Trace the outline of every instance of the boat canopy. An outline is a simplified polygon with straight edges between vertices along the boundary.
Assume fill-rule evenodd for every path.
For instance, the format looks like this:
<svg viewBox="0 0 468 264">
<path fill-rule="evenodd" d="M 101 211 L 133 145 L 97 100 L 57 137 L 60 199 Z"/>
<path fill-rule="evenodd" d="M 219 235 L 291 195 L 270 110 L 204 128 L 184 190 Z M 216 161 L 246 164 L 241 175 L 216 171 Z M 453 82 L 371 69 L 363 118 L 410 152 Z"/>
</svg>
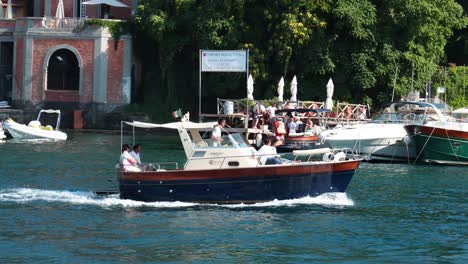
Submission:
<svg viewBox="0 0 468 264">
<path fill-rule="evenodd" d="M 217 123 L 217 122 L 196 123 L 194 122 L 187 121 L 181 122 L 176 122 L 161 124 L 133 121 L 132 122 L 124 121 L 122 122 L 132 127 L 145 128 L 157 128 L 178 129 L 210 129 L 214 127 Z"/>
</svg>

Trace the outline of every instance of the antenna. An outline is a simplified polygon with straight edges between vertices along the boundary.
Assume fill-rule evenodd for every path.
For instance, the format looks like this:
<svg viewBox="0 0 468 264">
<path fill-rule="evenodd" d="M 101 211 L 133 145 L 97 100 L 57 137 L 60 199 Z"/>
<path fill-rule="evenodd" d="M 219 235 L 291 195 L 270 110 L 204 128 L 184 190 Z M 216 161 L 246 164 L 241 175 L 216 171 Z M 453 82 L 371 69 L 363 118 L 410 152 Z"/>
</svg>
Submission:
<svg viewBox="0 0 468 264">
<path fill-rule="evenodd" d="M 412 70 L 411 85 L 411 92 L 413 92 L 414 84 L 414 60 L 412 63 Z"/>
<path fill-rule="evenodd" d="M 398 70 L 398 66 L 399 65 L 395 64 L 395 74 L 393 86 L 392 96 L 391 100 L 392 102 L 394 101 L 394 97 L 396 86 Z"/>
<path fill-rule="evenodd" d="M 463 65 L 463 106 L 465 106 L 465 83 L 466 71 L 466 67 L 467 66 Z"/>
</svg>

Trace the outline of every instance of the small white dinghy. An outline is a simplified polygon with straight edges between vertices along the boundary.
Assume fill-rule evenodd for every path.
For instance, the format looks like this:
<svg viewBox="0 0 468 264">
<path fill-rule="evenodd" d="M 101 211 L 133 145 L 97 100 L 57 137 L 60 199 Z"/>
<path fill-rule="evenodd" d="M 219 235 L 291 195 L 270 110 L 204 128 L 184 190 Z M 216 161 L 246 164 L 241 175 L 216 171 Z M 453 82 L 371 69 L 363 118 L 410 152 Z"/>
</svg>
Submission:
<svg viewBox="0 0 468 264">
<path fill-rule="evenodd" d="M 3 125 L 4 129 L 8 131 L 13 138 L 19 140 L 25 140 L 40 139 L 57 141 L 66 140 L 68 135 L 63 132 L 59 131 L 59 129 L 61 114 L 60 110 L 41 110 L 38 115 L 37 119 L 30 122 L 27 126 L 23 124 L 19 124 L 11 119 L 6 120 Z M 51 125 L 41 126 L 40 119 L 42 113 L 53 114 L 57 114 L 57 120 L 55 130 Z"/>
</svg>

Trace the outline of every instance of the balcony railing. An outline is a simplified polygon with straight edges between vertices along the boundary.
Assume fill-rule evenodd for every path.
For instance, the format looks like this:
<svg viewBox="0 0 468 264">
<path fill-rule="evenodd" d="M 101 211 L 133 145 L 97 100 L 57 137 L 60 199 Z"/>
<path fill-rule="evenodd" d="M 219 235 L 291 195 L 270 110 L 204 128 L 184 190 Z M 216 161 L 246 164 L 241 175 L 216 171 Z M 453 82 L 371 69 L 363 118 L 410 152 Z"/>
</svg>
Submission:
<svg viewBox="0 0 468 264">
<path fill-rule="evenodd" d="M 41 24 L 43 28 L 57 30 L 57 29 L 72 30 L 79 27 L 83 26 L 85 19 L 83 18 L 63 18 L 59 19 L 54 17 L 44 17 Z"/>
</svg>

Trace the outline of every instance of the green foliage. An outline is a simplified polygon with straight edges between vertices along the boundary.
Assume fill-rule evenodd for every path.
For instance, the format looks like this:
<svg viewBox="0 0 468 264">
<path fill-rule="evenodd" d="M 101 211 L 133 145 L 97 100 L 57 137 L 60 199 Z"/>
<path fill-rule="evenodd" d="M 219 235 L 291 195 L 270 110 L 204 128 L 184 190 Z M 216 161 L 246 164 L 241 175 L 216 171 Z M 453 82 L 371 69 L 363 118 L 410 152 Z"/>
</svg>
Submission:
<svg viewBox="0 0 468 264">
<path fill-rule="evenodd" d="M 447 99 L 447 103 L 455 109 L 466 107 L 468 101 L 466 96 L 468 95 L 466 87 L 468 86 L 468 67 L 460 67 L 440 68 L 436 75 L 434 77 L 433 86 L 435 91 L 437 87 L 446 87 L 446 95 L 443 94 L 439 95 L 441 99 Z"/>
<path fill-rule="evenodd" d="M 89 26 L 107 27 L 113 38 L 117 41 L 122 37 L 120 36 L 130 33 L 130 22 L 126 21 L 117 20 L 101 19 L 88 19 L 84 21 L 83 29 Z"/>
<path fill-rule="evenodd" d="M 439 65 L 445 63 L 445 48 L 454 30 L 464 30 L 468 24 L 462 8 L 455 0 L 299 0 L 295 1 L 283 0 L 260 1 L 256 0 L 141 0 L 135 21 L 136 27 L 137 50 L 144 64 L 145 101 L 167 106 L 168 110 L 181 107 L 196 113 L 198 108 L 198 57 L 200 49 L 249 49 L 250 59 L 249 69 L 255 80 L 254 97 L 260 99 L 276 97 L 276 85 L 282 75 L 289 82 L 295 74 L 299 83 L 298 98 L 306 100 L 324 100 L 326 93 L 325 84 L 331 76 L 335 84 L 334 98 L 341 101 L 361 102 L 365 100 L 376 105 L 390 99 L 394 83 L 395 69 L 399 68 L 396 86 L 396 98 L 406 94 L 410 89 L 423 90 L 426 84 L 437 71 Z M 246 93 L 245 74 L 205 74 L 203 76 L 203 89 L 204 111 L 210 111 L 209 105 L 215 105 L 216 97 L 233 98 L 244 98 Z M 289 89 L 286 83 L 284 98 L 288 97 Z"/>
</svg>

